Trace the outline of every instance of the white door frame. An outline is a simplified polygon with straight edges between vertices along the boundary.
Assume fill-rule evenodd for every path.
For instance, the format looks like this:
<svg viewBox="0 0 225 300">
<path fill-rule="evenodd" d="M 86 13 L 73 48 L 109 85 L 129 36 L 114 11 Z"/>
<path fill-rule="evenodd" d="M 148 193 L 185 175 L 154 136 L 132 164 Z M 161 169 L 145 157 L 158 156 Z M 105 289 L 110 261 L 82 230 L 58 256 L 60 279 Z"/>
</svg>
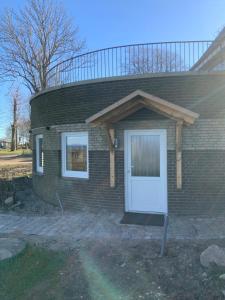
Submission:
<svg viewBox="0 0 225 300">
<path fill-rule="evenodd" d="M 167 181 L 167 130 L 165 129 L 139 129 L 137 130 L 124 130 L 124 173 L 125 195 L 125 211 L 127 212 L 152 213 L 157 214 L 157 213 L 161 214 L 163 213 L 167 214 L 168 212 L 168 202 Z M 162 168 L 160 166 L 160 171 L 163 173 L 159 176 L 163 176 L 163 186 L 165 198 L 165 212 L 149 211 L 150 212 L 144 211 L 136 211 L 130 210 L 129 203 L 128 188 L 129 172 L 131 172 L 132 171 L 127 168 L 129 168 L 128 163 L 128 153 L 130 145 L 129 146 L 128 140 L 128 136 L 133 134 L 137 133 L 136 134 L 144 133 L 155 134 L 159 134 L 162 139 L 159 139 L 163 142 L 161 143 L 160 144 L 160 148 L 163 147 L 163 153 L 161 158 L 160 159 L 160 164 Z M 162 162 L 161 160 L 162 157 Z"/>
</svg>

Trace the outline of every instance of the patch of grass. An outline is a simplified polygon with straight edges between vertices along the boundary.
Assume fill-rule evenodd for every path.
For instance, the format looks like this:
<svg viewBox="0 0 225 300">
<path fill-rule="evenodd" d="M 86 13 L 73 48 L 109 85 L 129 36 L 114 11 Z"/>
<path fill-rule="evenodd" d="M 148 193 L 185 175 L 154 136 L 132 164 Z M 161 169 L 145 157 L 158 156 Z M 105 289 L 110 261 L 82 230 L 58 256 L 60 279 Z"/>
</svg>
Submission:
<svg viewBox="0 0 225 300">
<path fill-rule="evenodd" d="M 29 246 L 18 256 L 14 258 L 4 261 L 0 262 L 0 300 L 21 300 L 32 298 L 28 296 L 32 294 L 32 290 L 38 290 L 41 285 L 47 286 L 48 290 L 53 289 L 56 287 L 59 280 L 59 271 L 63 266 L 65 262 L 65 254 L 58 252 L 54 252 L 47 250 L 39 248 Z M 46 298 L 42 298 L 41 300 L 48 299 L 46 294 Z"/>
<path fill-rule="evenodd" d="M 9 155 L 27 155 L 32 153 L 33 152 L 29 149 L 20 149 L 13 151 L 8 150 L 10 149 L 0 149 L 0 156 Z"/>
</svg>

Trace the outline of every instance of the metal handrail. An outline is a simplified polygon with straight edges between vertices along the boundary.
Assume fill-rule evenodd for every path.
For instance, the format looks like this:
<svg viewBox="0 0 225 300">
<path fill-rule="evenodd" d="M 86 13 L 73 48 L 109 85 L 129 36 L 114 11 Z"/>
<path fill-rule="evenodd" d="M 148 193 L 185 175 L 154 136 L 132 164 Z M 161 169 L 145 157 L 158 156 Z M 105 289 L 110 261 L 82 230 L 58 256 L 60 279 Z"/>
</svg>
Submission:
<svg viewBox="0 0 225 300">
<path fill-rule="evenodd" d="M 202 56 L 213 42 L 209 40 L 204 40 L 202 41 L 182 41 L 151 43 L 143 43 L 118 46 L 87 52 L 68 59 L 59 63 L 51 68 L 48 72 L 47 82 L 49 87 L 76 82 L 80 81 L 119 76 L 128 76 L 142 74 L 168 72 L 180 72 L 190 70 Z"/>
</svg>

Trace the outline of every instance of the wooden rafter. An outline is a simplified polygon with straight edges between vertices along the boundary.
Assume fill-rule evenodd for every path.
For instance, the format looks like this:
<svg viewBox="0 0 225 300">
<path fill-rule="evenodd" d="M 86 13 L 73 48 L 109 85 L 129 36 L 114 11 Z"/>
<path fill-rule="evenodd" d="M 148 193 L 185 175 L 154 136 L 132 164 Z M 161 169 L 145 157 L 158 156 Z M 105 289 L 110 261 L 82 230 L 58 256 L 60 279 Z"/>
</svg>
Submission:
<svg viewBox="0 0 225 300">
<path fill-rule="evenodd" d="M 109 130 L 113 129 L 112 127 L 107 124 L 108 125 L 103 126 L 103 127 L 105 130 L 108 142 L 109 150 L 112 150 L 113 148 L 114 139 L 111 135 L 110 133 L 111 131 Z"/>
<path fill-rule="evenodd" d="M 121 112 L 121 110 L 118 110 L 115 114 L 113 118 L 110 118 L 111 122 L 111 123 L 115 123 L 131 115 L 142 108 L 144 106 L 139 103 L 134 103 L 134 105 L 132 105 L 125 109 Z"/>
<path fill-rule="evenodd" d="M 182 133 L 183 123 L 182 121 L 178 121 L 176 124 L 176 175 L 177 189 L 182 189 Z"/>
<path fill-rule="evenodd" d="M 186 123 L 187 124 L 192 124 L 193 122 L 193 118 L 191 117 L 186 116 L 185 118 L 185 122 L 183 116 L 178 112 L 177 112 L 172 109 L 168 107 L 163 107 L 160 105 L 154 103 L 153 105 L 149 100 L 144 99 L 140 102 L 143 103 L 143 106 L 155 112 L 173 120 L 178 121 L 182 121 Z"/>
<path fill-rule="evenodd" d="M 104 127 L 105 129 L 108 140 L 110 160 L 110 187 L 115 187 L 115 151 L 114 144 L 115 134 L 115 130 L 114 128 L 110 128 L 108 125 Z"/>
</svg>

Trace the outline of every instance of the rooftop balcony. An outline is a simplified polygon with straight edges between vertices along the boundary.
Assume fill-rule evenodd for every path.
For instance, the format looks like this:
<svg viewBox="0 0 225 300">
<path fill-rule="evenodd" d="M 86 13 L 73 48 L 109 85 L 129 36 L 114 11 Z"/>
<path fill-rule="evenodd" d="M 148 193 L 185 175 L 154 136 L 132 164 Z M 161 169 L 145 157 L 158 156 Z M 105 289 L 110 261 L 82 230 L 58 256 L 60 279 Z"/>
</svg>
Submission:
<svg viewBox="0 0 225 300">
<path fill-rule="evenodd" d="M 94 51 L 79 55 L 68 60 L 62 62 L 52 68 L 48 74 L 48 87 L 52 87 L 67 84 L 74 83 L 86 80 L 103 79 L 112 77 L 129 76 L 144 74 L 181 72 L 199 70 L 199 62 L 204 63 L 203 57 L 207 60 L 210 54 L 210 49 L 216 47 L 213 41 L 203 40 L 205 41 L 183 41 L 169 42 L 153 43 L 137 44 L 113 47 Z"/>
</svg>

